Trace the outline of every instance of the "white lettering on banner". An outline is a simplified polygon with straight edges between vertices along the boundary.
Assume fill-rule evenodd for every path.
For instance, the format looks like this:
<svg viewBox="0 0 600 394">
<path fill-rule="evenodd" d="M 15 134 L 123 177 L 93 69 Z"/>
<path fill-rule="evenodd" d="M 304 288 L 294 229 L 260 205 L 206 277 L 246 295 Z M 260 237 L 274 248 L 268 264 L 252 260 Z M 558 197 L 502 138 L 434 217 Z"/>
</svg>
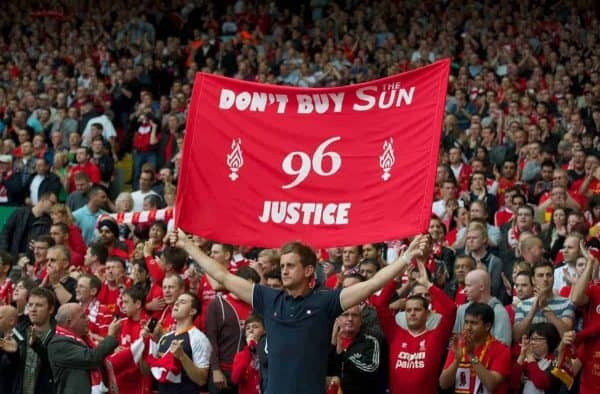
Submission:
<svg viewBox="0 0 600 394">
<path fill-rule="evenodd" d="M 400 352 L 398 355 L 395 368 L 412 369 L 420 369 L 425 367 L 425 363 L 424 361 L 426 357 L 426 352 L 421 352 L 412 353 L 406 352 Z"/>
<path fill-rule="evenodd" d="M 379 97 L 376 96 L 378 90 L 378 86 L 367 86 L 356 91 L 356 96 L 358 100 L 364 102 L 364 104 L 355 103 L 353 106 L 353 110 L 358 111 L 363 111 L 372 110 L 376 103 L 379 109 L 388 109 L 392 107 L 399 107 L 403 104 L 408 105 L 412 104 L 415 91 L 415 87 L 413 86 L 408 89 L 400 88 L 396 88 L 388 90 L 384 90 L 379 93 Z"/>
<path fill-rule="evenodd" d="M 341 137 L 337 136 L 328 139 L 319 145 L 313 154 L 311 159 L 307 153 L 299 151 L 295 151 L 288 154 L 282 162 L 282 168 L 285 173 L 289 175 L 296 176 L 295 180 L 289 184 L 282 186 L 283 189 L 293 188 L 303 181 L 309 174 L 311 169 L 320 176 L 329 176 L 334 174 L 340 169 L 342 161 L 340 155 L 336 152 L 325 152 L 325 149 L 331 144 L 341 139 Z M 323 159 L 328 156 L 331 161 L 331 168 L 327 173 L 323 169 Z M 301 162 L 299 169 L 294 169 L 292 165 L 295 157 L 299 157 Z"/>
<path fill-rule="evenodd" d="M 352 105 L 352 110 L 361 112 L 370 110 L 376 107 L 380 109 L 388 109 L 412 104 L 415 93 L 415 86 L 401 88 L 399 83 L 390 83 L 379 87 L 374 85 L 361 88 L 355 91 L 357 102 Z M 222 87 L 219 98 L 219 108 L 225 110 L 236 109 L 240 111 L 265 112 L 272 105 L 277 105 L 276 113 L 285 114 L 289 99 L 288 95 L 263 92 L 251 92 L 247 91 L 237 92 Z M 344 92 L 330 93 L 306 94 L 296 94 L 297 108 L 297 114 L 309 114 L 341 113 L 344 108 Z"/>
<path fill-rule="evenodd" d="M 344 93 L 329 93 L 325 94 L 314 94 L 310 95 L 300 94 L 297 95 L 298 107 L 298 114 L 310 114 L 314 112 L 318 114 L 322 114 L 327 112 L 330 104 L 329 100 L 333 101 L 334 107 L 333 112 L 337 113 L 342 111 L 342 106 L 344 97 Z"/>
<path fill-rule="evenodd" d="M 318 225 L 344 225 L 349 223 L 349 211 L 351 207 L 351 203 L 347 202 L 341 203 L 308 203 L 277 201 L 265 201 L 262 214 L 259 217 L 260 222 L 265 223 L 271 222 L 279 224 L 282 223 L 291 224 Z"/>
<path fill-rule="evenodd" d="M 288 99 L 287 95 L 283 94 L 269 94 L 262 92 L 242 92 L 236 95 L 234 91 L 222 88 L 219 101 L 219 108 L 227 110 L 231 109 L 234 105 L 237 110 L 242 111 L 249 110 L 253 112 L 264 112 L 267 106 L 276 103 L 278 104 L 277 109 L 277 113 L 284 113 Z"/>
</svg>

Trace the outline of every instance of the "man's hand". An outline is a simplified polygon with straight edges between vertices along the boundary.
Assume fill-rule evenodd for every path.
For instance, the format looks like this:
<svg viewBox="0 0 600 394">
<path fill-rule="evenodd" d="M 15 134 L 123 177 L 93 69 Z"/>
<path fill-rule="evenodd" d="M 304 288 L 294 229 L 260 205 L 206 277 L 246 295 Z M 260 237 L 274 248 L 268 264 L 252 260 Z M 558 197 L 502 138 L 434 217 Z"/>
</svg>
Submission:
<svg viewBox="0 0 600 394">
<path fill-rule="evenodd" d="M 465 332 L 463 335 L 463 339 L 465 348 L 465 354 L 470 358 L 474 356 L 475 350 L 475 345 L 471 335 Z"/>
<path fill-rule="evenodd" d="M 420 234 L 422 235 L 418 235 L 413 239 L 404 253 L 402 257 L 407 259 L 407 262 L 409 262 L 414 258 L 418 256 L 422 256 L 425 250 L 429 243 L 429 235 L 424 235 Z"/>
<path fill-rule="evenodd" d="M 501 272 L 501 276 L 503 283 L 505 287 L 505 290 L 508 296 L 512 297 L 512 285 L 509 280 L 503 272 Z"/>
<path fill-rule="evenodd" d="M 181 360 L 181 359 L 185 354 L 183 350 L 183 340 L 173 340 L 169 348 L 169 352 L 173 354 L 173 355 L 176 359 Z"/>
<path fill-rule="evenodd" d="M 418 269 L 419 275 L 416 279 L 416 282 L 420 285 L 428 289 L 432 286 L 432 284 L 429 279 L 427 270 L 425 266 L 422 262 L 418 262 Z"/>
<path fill-rule="evenodd" d="M 548 306 L 548 299 L 545 293 L 542 292 L 536 289 L 534 289 L 534 294 L 536 298 L 535 300 L 535 304 L 536 310 L 541 310 Z"/>
<path fill-rule="evenodd" d="M 146 304 L 146 309 L 150 311 L 159 311 L 163 310 L 166 306 L 166 304 L 163 298 L 159 297 L 160 298 L 155 298 L 150 301 L 150 302 Z"/>
<path fill-rule="evenodd" d="M 114 319 L 110 324 L 108 328 L 108 335 L 111 336 L 116 337 L 119 335 L 121 328 L 121 320 L 118 319 Z"/>
<path fill-rule="evenodd" d="M 186 250 L 186 247 L 190 245 L 190 240 L 187 234 L 182 230 L 178 228 L 176 232 L 170 232 L 169 237 L 170 242 L 171 246 L 176 247 L 182 248 L 182 249 Z"/>
<path fill-rule="evenodd" d="M 16 340 L 11 336 L 6 338 L 0 339 L 0 349 L 7 353 L 16 353 L 18 349 L 18 344 Z"/>
<path fill-rule="evenodd" d="M 568 285 L 574 285 L 577 279 L 577 275 L 571 275 L 569 270 L 568 267 L 565 266 L 563 269 L 563 277 L 565 281 Z"/>
<path fill-rule="evenodd" d="M 338 337 L 340 330 L 339 316 L 334 322 L 334 323 L 331 336 L 331 344 L 335 346 L 337 346 L 338 341 Z"/>
<path fill-rule="evenodd" d="M 597 265 L 598 261 L 590 252 L 585 246 L 585 244 L 583 240 L 581 240 L 579 246 L 581 255 L 585 258 L 587 263 L 589 264 L 593 264 Z"/>
<path fill-rule="evenodd" d="M 223 372 L 219 369 L 216 369 L 212 371 L 212 376 L 214 385 L 220 390 L 223 390 L 228 388 L 227 380 Z"/>
<path fill-rule="evenodd" d="M 461 342 L 461 339 L 459 335 L 454 335 L 451 340 L 452 351 L 453 351 L 455 357 L 455 361 L 456 363 L 460 363 L 463 357 Z"/>
<path fill-rule="evenodd" d="M 561 341 L 559 345 L 559 351 L 561 351 L 570 346 L 572 346 L 575 342 L 576 336 L 576 332 L 573 330 L 564 333 Z"/>
<path fill-rule="evenodd" d="M 154 248 L 154 243 L 152 239 L 148 239 L 144 244 L 143 251 L 143 253 L 145 257 L 149 256 L 153 256 Z"/>
</svg>

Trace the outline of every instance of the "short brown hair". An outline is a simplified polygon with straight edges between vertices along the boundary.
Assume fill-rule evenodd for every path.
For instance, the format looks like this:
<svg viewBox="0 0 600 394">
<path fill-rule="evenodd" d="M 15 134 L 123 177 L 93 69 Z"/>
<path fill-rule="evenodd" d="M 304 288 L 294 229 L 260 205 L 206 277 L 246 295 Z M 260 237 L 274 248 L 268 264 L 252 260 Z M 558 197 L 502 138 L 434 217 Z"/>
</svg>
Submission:
<svg viewBox="0 0 600 394">
<path fill-rule="evenodd" d="M 282 246 L 281 251 L 281 255 L 292 253 L 297 254 L 300 258 L 301 264 L 305 267 L 310 265 L 316 268 L 317 260 L 316 255 L 312 249 L 306 245 L 296 241 L 290 242 Z"/>
</svg>

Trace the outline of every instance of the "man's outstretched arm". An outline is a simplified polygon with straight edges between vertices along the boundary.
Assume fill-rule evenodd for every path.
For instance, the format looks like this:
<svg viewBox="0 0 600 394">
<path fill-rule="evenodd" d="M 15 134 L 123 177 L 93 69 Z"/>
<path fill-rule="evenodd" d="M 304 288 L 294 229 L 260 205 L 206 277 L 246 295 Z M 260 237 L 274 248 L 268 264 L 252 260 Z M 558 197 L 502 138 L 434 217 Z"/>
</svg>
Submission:
<svg viewBox="0 0 600 394">
<path fill-rule="evenodd" d="M 193 260 L 197 262 L 207 274 L 225 287 L 229 291 L 248 304 L 252 305 L 253 285 L 252 283 L 242 278 L 232 274 L 223 266 L 208 256 L 199 248 L 192 241 L 181 229 L 177 229 L 177 233 L 173 232 L 169 235 L 171 244 L 181 248 L 185 250 Z"/>
<path fill-rule="evenodd" d="M 340 298 L 343 310 L 358 304 L 363 301 L 394 278 L 404 273 L 409 266 L 413 257 L 420 255 L 429 241 L 428 235 L 418 235 L 413 240 L 405 252 L 393 263 L 379 270 L 371 279 L 343 289 Z"/>
</svg>

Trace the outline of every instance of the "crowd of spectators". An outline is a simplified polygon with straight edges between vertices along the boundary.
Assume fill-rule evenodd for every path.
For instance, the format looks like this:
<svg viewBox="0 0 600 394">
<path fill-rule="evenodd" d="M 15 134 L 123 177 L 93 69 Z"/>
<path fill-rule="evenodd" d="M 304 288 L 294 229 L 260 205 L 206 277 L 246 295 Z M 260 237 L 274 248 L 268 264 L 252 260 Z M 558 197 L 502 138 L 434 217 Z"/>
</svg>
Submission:
<svg viewBox="0 0 600 394">
<path fill-rule="evenodd" d="M 359 307 L 348 308 L 336 322 L 331 335 L 327 387 L 349 393 L 400 391 L 403 387 L 462 392 L 597 392 L 600 388 L 600 288 L 598 270 L 600 237 L 600 7 L 596 1 L 341 1 L 327 0 L 281 1 L 73 1 L 2 2 L 0 10 L 0 208 L 11 210 L 0 236 L 0 393 L 84 392 L 101 386 L 121 392 L 197 392 L 202 388 L 215 393 L 283 393 L 290 389 L 267 384 L 268 365 L 285 361 L 268 359 L 264 320 L 249 305 L 205 273 L 183 248 L 169 244 L 170 218 L 136 224 L 122 222 L 122 213 L 173 209 L 187 114 L 196 71 L 249 81 L 305 87 L 345 86 L 395 74 L 447 58 L 452 58 L 428 247 L 404 276 Z M 316 287 L 343 288 L 367 281 L 405 252 L 409 240 L 384 240 L 380 243 L 317 250 Z M 214 243 L 194 235 L 194 244 L 221 266 L 250 282 L 289 290 L 278 269 L 282 252 Z M 445 343 L 399 351 L 419 328 Z M 412 373 L 422 364 L 440 380 Z M 47 352 L 68 345 L 69 353 Z M 153 350 L 144 336 L 160 343 Z M 455 335 L 448 350 L 445 345 L 452 331 Z"/>
</svg>

